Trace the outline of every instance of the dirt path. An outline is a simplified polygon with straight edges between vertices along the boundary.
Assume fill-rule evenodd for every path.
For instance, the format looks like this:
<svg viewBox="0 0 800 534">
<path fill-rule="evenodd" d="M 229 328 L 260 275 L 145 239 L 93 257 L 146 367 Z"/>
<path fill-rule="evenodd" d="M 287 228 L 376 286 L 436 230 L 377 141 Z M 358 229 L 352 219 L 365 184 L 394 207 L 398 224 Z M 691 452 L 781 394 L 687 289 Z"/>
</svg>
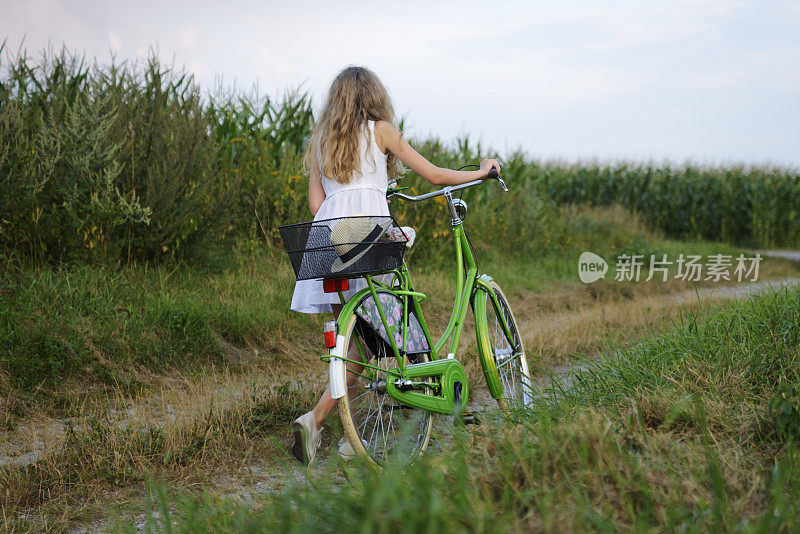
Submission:
<svg viewBox="0 0 800 534">
<path fill-rule="evenodd" d="M 757 250 L 752 253 L 758 253 L 764 256 L 768 256 L 777 257 L 793 261 L 800 262 L 800 251 L 794 251 L 762 250 Z"/>
</svg>

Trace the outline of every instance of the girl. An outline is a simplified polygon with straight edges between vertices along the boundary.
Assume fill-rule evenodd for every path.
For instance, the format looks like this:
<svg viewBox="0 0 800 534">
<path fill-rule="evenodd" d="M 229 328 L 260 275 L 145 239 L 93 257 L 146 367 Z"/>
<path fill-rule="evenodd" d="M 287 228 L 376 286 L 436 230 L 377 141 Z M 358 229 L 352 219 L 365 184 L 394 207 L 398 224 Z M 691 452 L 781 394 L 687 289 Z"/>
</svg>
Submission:
<svg viewBox="0 0 800 534">
<path fill-rule="evenodd" d="M 495 159 L 483 159 L 478 171 L 456 171 L 435 166 L 414 150 L 395 127 L 393 106 L 385 87 L 374 73 L 367 68 L 350 66 L 342 70 L 332 82 L 327 99 L 307 147 L 306 164 L 309 171 L 309 208 L 315 220 L 361 215 L 389 216 L 386 195 L 388 183 L 400 177 L 403 162 L 433 185 L 455 185 L 486 177 L 492 168 L 501 168 Z M 328 386 L 314 409 L 295 420 L 293 454 L 304 465 L 314 460 L 321 439 L 321 425 L 336 405 Z M 324 293 L 320 280 L 297 281 L 291 304 L 292 310 L 304 313 L 332 313 L 337 317 L 342 308 L 337 293 Z M 351 280 L 349 290 L 344 293 L 346 300 L 366 285 L 363 279 Z M 339 444 L 339 454 L 349 459 L 355 452 L 344 438 Z M 349 358 L 358 359 L 357 347 L 351 344 Z"/>
</svg>

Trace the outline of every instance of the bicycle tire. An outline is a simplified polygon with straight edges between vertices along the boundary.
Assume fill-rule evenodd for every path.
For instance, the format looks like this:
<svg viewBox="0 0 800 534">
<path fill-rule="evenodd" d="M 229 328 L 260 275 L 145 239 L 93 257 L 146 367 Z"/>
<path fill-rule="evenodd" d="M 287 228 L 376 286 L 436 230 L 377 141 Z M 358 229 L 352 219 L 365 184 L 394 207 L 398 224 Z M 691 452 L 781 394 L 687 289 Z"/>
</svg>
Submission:
<svg viewBox="0 0 800 534">
<path fill-rule="evenodd" d="M 532 384 L 527 359 L 515 317 L 501 288 L 495 281 L 487 282 L 495 296 L 513 339 L 512 344 L 502 329 L 497 310 L 489 298 L 488 289 L 479 288 L 473 301 L 473 310 L 475 319 L 478 350 L 486 381 L 491 395 L 502 407 L 525 408 L 530 407 L 533 397 Z"/>
</svg>

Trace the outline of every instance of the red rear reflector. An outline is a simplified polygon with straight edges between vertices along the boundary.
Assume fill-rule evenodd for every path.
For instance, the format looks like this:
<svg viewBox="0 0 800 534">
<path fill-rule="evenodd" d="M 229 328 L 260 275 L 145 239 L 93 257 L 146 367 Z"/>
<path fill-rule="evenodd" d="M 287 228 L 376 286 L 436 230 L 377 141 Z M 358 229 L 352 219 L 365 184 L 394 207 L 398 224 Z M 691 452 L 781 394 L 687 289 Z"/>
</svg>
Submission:
<svg viewBox="0 0 800 534">
<path fill-rule="evenodd" d="M 326 321 L 323 326 L 324 340 L 325 347 L 330 349 L 336 347 L 337 327 L 337 323 L 334 321 Z"/>
<path fill-rule="evenodd" d="M 323 289 L 325 293 L 332 293 L 341 291 L 345 291 L 349 289 L 349 279 L 345 278 L 341 278 L 339 279 L 327 279 L 323 281 Z"/>
<path fill-rule="evenodd" d="M 325 332 L 324 335 L 324 343 L 326 348 L 334 348 L 336 344 L 336 332 Z"/>
</svg>

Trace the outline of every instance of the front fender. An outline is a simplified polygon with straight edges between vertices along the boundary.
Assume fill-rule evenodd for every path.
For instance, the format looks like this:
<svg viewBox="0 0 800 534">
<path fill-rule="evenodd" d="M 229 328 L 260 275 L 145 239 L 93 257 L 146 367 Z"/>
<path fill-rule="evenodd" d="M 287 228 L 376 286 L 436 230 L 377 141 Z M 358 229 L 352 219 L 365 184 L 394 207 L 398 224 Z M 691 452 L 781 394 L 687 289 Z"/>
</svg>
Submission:
<svg viewBox="0 0 800 534">
<path fill-rule="evenodd" d="M 490 337 L 488 329 L 486 309 L 488 302 L 488 292 L 491 286 L 481 284 L 476 290 L 473 299 L 473 310 L 475 323 L 478 352 L 487 386 L 491 395 L 494 399 L 498 399 L 502 397 L 503 391 L 493 354 L 491 348 Z"/>
</svg>

